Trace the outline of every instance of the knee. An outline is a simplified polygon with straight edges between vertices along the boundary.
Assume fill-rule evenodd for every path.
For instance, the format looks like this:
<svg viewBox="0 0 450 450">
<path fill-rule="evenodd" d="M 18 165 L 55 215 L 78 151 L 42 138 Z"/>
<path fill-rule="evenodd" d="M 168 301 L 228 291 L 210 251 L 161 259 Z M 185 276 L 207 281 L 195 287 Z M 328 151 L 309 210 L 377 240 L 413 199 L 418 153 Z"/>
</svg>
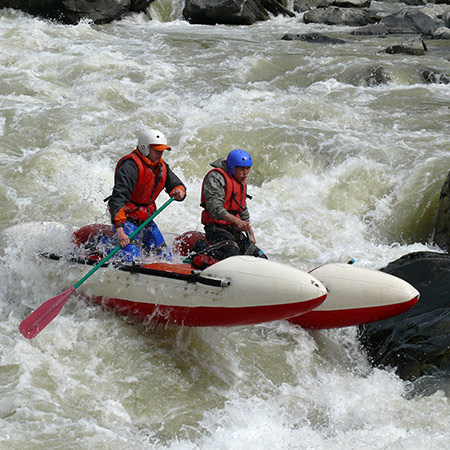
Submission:
<svg viewBox="0 0 450 450">
<path fill-rule="evenodd" d="M 133 244 L 129 244 L 121 250 L 118 254 L 119 258 L 123 261 L 126 262 L 131 263 L 135 261 L 140 258 L 141 254 L 139 249 L 137 245 Z"/>
</svg>

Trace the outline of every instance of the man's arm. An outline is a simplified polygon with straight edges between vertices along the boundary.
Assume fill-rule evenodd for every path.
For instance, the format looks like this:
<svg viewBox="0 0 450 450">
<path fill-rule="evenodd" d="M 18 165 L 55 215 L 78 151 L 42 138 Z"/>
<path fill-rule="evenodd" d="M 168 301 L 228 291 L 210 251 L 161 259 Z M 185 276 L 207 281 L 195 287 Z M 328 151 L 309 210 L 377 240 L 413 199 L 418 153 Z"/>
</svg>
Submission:
<svg viewBox="0 0 450 450">
<path fill-rule="evenodd" d="M 129 199 L 136 185 L 138 177 L 138 170 L 136 164 L 130 160 L 125 160 L 119 167 L 115 176 L 115 182 L 112 194 L 108 202 L 112 221 L 114 225 L 125 222 L 126 218 L 124 210 L 125 204 Z"/>
</svg>

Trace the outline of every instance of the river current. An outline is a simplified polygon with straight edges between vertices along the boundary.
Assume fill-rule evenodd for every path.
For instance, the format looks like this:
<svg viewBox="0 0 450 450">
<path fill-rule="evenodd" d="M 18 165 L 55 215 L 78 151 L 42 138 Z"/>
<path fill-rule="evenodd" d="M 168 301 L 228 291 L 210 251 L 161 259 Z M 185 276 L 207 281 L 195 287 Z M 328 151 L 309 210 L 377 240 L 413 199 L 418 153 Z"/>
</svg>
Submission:
<svg viewBox="0 0 450 450">
<path fill-rule="evenodd" d="M 423 83 L 419 72 L 430 68 L 450 75 L 450 46 L 448 41 L 427 41 L 426 56 L 390 55 L 378 53 L 404 37 L 352 37 L 352 28 L 303 24 L 301 18 L 278 18 L 251 26 L 193 26 L 181 19 L 181 3 L 157 0 L 151 8 L 153 22 L 141 13 L 101 27 L 85 22 L 72 26 L 51 23 L 11 10 L 0 10 L 0 231 L 20 224 L 23 238 L 15 242 L 2 238 L 0 292 L 0 449 L 259 449 L 445 449 L 450 444 L 448 384 L 407 383 L 396 376 L 394 368 L 372 368 L 359 344 L 356 328 L 309 332 L 284 321 L 249 327 L 197 329 L 142 325 L 86 303 L 81 295 L 74 295 L 59 315 L 35 340 L 24 340 L 17 325 L 38 305 L 68 288 L 61 274 L 48 273 L 35 254 L 67 238 L 61 230 L 109 220 L 103 200 L 111 192 L 116 161 L 135 146 L 138 133 L 146 126 L 163 130 L 173 150 L 164 157 L 188 186 L 188 200 L 172 204 L 156 220 L 163 232 L 176 233 L 200 228 L 200 188 L 208 163 L 238 147 L 250 152 L 255 162 L 249 180 L 251 219 L 259 246 L 273 259 L 306 271 L 324 262 L 356 260 L 356 264 L 377 269 L 411 251 L 440 250 L 431 243 L 440 190 L 450 168 L 450 85 Z M 346 40 L 347 44 L 330 46 L 280 40 L 285 33 L 319 32 Z M 392 79 L 388 84 L 368 88 L 364 75 L 382 65 Z M 401 5 L 375 2 L 373 8 L 390 12 Z M 62 224 L 43 228 L 42 222 Z"/>
</svg>

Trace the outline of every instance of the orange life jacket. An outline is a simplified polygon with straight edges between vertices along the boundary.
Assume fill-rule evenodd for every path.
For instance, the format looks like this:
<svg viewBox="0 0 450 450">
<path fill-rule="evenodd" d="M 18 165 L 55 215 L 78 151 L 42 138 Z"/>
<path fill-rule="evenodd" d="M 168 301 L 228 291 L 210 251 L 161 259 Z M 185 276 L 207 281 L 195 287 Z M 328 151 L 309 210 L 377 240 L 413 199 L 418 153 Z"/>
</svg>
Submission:
<svg viewBox="0 0 450 450">
<path fill-rule="evenodd" d="M 155 201 L 163 189 L 165 185 L 167 177 L 167 169 L 163 160 L 161 160 L 160 169 L 156 175 L 148 164 L 142 158 L 136 150 L 134 151 L 120 159 L 116 167 L 116 172 L 123 161 L 130 159 L 134 161 L 138 169 L 138 177 L 136 185 L 130 197 L 130 199 L 125 205 L 125 213 L 128 219 L 142 223 L 156 211 L 156 206 Z"/>
<path fill-rule="evenodd" d="M 225 191 L 224 208 L 230 213 L 240 218 L 239 214 L 243 211 L 245 205 L 247 194 L 247 186 L 245 180 L 242 184 L 226 171 L 220 168 L 213 168 L 205 177 L 202 184 L 201 205 L 203 208 L 201 219 L 202 224 L 207 225 L 211 224 L 226 225 L 232 225 L 228 221 L 214 219 L 206 208 L 206 202 L 204 192 L 204 183 L 206 178 L 211 172 L 216 171 L 222 174 L 225 180 Z"/>
</svg>

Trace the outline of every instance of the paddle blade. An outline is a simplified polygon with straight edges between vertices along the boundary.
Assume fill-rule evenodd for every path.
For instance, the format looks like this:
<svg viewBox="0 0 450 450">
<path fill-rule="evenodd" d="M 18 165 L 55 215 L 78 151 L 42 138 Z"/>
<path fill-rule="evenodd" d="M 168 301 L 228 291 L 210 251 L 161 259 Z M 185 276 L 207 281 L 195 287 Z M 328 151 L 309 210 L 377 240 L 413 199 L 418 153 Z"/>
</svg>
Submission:
<svg viewBox="0 0 450 450">
<path fill-rule="evenodd" d="M 21 322 L 19 329 L 23 336 L 28 339 L 32 339 L 44 329 L 59 313 L 71 295 L 75 290 L 74 286 L 68 290 L 48 300 L 34 311 Z"/>
</svg>

